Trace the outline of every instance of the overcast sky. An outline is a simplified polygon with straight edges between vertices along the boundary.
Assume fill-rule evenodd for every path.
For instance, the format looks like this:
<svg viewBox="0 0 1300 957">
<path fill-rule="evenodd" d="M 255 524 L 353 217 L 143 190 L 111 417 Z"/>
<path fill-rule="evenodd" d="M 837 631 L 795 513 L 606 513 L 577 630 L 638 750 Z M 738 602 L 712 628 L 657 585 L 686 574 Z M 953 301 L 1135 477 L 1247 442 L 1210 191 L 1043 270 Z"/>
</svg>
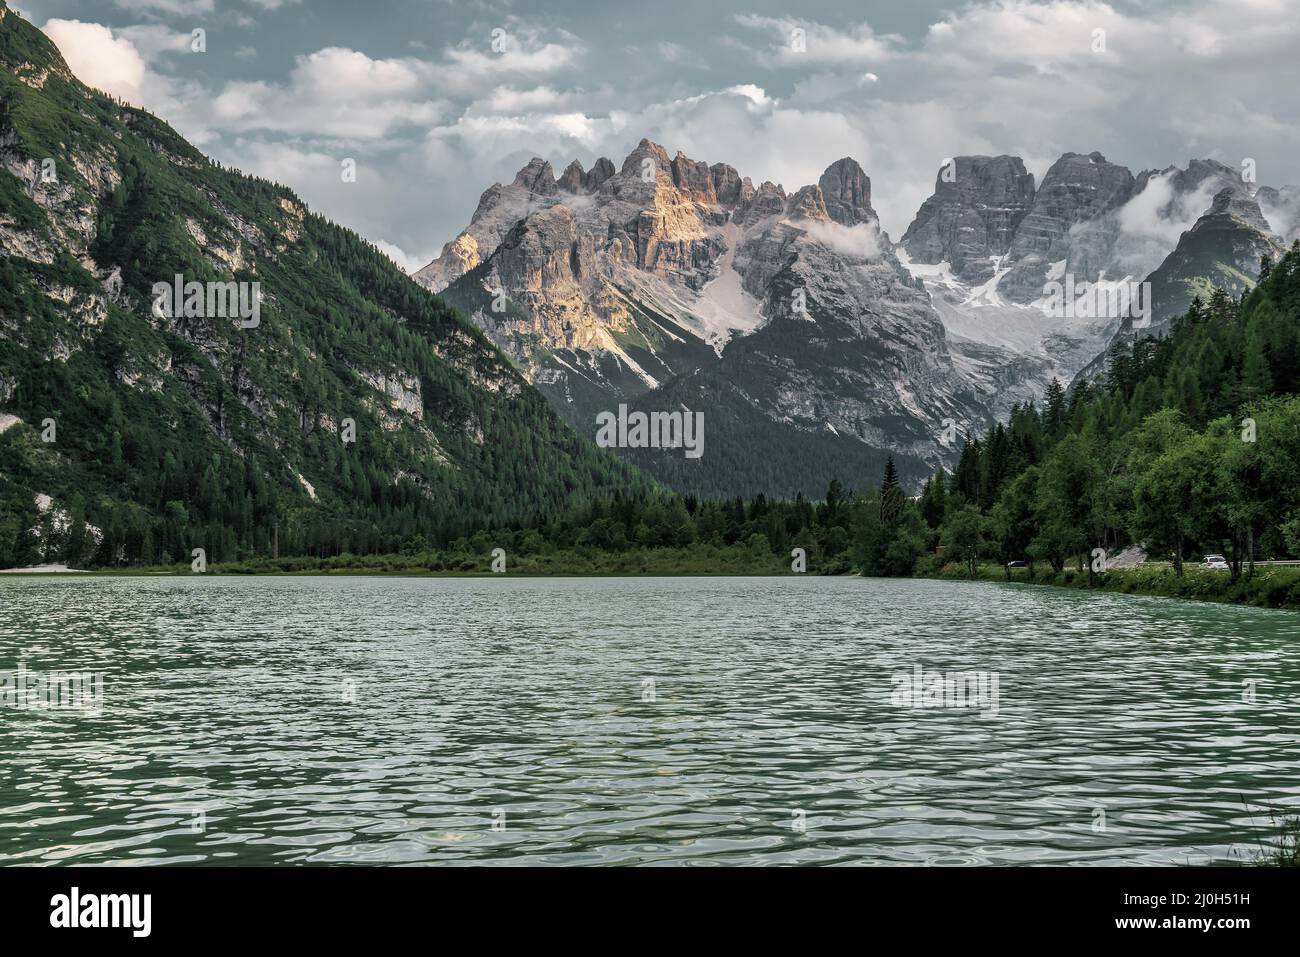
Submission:
<svg viewBox="0 0 1300 957">
<path fill-rule="evenodd" d="M 966 153 L 1016 153 L 1038 177 L 1063 151 L 1099 151 L 1134 170 L 1185 163 L 1193 157 L 1256 162 L 1260 184 L 1299 183 L 1300 17 L 1292 0 L 1179 0 L 1175 2 L 873 2 L 869 0 L 719 3 L 702 0 L 529 0 L 525 3 L 448 0 L 9 0 L 50 35 L 81 79 L 153 111 L 219 161 L 290 185 L 318 211 L 357 230 L 411 269 L 427 263 L 467 222 L 484 187 L 511 177 L 534 154 L 549 159 L 558 172 L 574 157 L 588 167 L 601 154 L 619 163 L 643 136 L 711 163 L 727 161 L 756 182 L 769 178 L 792 189 L 814 181 L 827 164 L 846 154 L 860 161 L 872 180 L 873 201 L 892 237 L 901 237 L 945 157 Z M 355 158 L 357 182 L 342 182 L 340 163 Z M 193 29 L 206 30 L 206 53 L 191 52 Z"/>
</svg>

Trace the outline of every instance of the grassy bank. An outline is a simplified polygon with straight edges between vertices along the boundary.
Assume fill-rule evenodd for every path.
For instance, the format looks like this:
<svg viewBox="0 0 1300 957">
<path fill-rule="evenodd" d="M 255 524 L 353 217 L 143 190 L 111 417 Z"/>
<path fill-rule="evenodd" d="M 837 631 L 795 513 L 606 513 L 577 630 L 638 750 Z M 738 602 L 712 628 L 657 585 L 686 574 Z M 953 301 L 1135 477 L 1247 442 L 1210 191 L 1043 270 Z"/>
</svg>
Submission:
<svg viewBox="0 0 1300 957">
<path fill-rule="evenodd" d="M 977 566 L 976 580 L 995 582 L 1012 582 L 1254 606 L 1258 607 L 1300 609 L 1300 566 L 1257 566 L 1252 577 L 1244 574 L 1233 584 L 1227 572 L 1214 572 L 1186 566 L 1180 578 L 1169 565 L 1149 565 L 1132 569 L 1114 570 L 1091 576 L 1086 569 L 1082 572 L 1068 568 L 1058 575 L 1046 564 L 1038 564 L 1032 572 L 1027 568 L 1010 569 L 1010 578 L 999 564 L 988 563 Z M 923 576 L 953 580 L 970 580 L 969 568 L 962 564 L 950 563 L 938 568 L 930 568 Z"/>
<path fill-rule="evenodd" d="M 1274 827 L 1279 833 L 1274 846 L 1271 850 L 1262 852 L 1256 863 L 1266 866 L 1277 867 L 1300 867 L 1300 815 L 1289 815 L 1275 813 L 1270 816 Z"/>
</svg>

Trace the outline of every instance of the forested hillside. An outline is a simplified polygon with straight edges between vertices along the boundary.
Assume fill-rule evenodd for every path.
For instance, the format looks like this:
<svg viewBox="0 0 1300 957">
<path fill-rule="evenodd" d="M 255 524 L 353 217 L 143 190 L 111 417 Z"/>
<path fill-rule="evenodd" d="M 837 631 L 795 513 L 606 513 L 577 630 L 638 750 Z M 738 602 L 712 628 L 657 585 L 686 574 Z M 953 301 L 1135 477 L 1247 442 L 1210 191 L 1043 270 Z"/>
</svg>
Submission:
<svg viewBox="0 0 1300 957">
<path fill-rule="evenodd" d="M 1080 569 L 1096 547 L 1112 555 L 1131 542 L 1145 545 L 1152 559 L 1170 559 L 1179 570 L 1187 556 L 1219 551 L 1229 558 L 1233 580 L 1254 560 L 1300 555 L 1300 275 L 1299 244 L 1277 262 L 1262 260 L 1259 285 L 1237 301 L 1217 289 L 1207 304 L 1197 299 L 1163 339 L 1141 339 L 1109 355 L 1106 381 L 1093 385 L 1078 383 L 1068 396 L 1057 386 L 1043 411 L 1023 407 L 982 437 L 969 439 L 953 476 L 939 474 L 929 481 L 917 506 L 927 544 L 942 544 L 948 557 L 1042 560 L 1058 571 L 1073 560 Z M 913 533 L 903 521 L 889 530 L 904 539 Z"/>
<path fill-rule="evenodd" d="M 635 471 L 569 430 L 476 328 L 412 281 L 368 242 L 312 213 L 287 189 L 210 162 L 159 119 L 81 85 L 46 36 L 0 4 L 0 434 L 0 567 L 50 561 L 110 566 L 186 559 L 197 546 L 213 561 L 269 554 L 381 551 L 448 541 L 479 528 L 538 520 L 582 501 L 649 487 Z M 186 281 L 260 284 L 260 321 L 249 328 L 228 317 L 156 315 L 151 289 L 179 274 Z"/>
</svg>

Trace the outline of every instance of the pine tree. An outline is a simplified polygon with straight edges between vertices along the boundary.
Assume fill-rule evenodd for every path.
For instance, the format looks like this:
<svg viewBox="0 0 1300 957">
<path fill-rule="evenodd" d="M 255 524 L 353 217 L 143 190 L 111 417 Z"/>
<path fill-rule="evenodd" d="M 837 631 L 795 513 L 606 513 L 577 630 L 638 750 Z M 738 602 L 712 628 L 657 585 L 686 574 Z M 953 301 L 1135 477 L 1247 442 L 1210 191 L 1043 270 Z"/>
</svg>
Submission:
<svg viewBox="0 0 1300 957">
<path fill-rule="evenodd" d="M 880 517 L 882 521 L 892 523 L 897 517 L 902 507 L 904 499 L 903 491 L 898 480 L 892 452 L 887 458 L 880 490 Z"/>
<path fill-rule="evenodd" d="M 943 522 L 945 515 L 947 503 L 946 474 L 943 468 L 939 467 L 932 478 L 927 483 L 923 491 L 919 505 L 922 516 L 927 524 L 932 528 L 937 529 Z"/>
<path fill-rule="evenodd" d="M 1058 379 L 1054 377 L 1046 389 L 1046 406 L 1044 418 L 1044 428 L 1048 437 L 1053 440 L 1059 439 L 1064 432 L 1066 421 L 1066 397 L 1064 388 Z"/>
<path fill-rule="evenodd" d="M 1267 395 L 1272 389 L 1272 380 L 1269 362 L 1260 338 L 1253 333 L 1248 334 L 1241 373 L 1241 382 L 1243 397 L 1247 400 L 1253 400 Z"/>
<path fill-rule="evenodd" d="M 978 440 L 968 436 L 960 456 L 953 482 L 953 490 L 971 504 L 976 504 L 979 498 L 981 446 Z"/>
</svg>

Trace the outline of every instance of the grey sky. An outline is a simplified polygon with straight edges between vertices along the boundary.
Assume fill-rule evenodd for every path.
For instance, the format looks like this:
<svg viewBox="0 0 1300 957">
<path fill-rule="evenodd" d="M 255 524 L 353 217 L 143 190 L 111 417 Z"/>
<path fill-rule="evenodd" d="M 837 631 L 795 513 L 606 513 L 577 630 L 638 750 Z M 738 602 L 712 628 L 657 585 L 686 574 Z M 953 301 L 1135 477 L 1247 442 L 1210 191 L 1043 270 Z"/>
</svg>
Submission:
<svg viewBox="0 0 1300 957">
<path fill-rule="evenodd" d="M 532 154 L 547 157 L 559 171 L 575 156 L 587 166 L 600 154 L 619 162 L 643 135 L 708 162 L 727 161 L 757 182 L 767 178 L 797 189 L 839 156 L 852 155 L 867 169 L 885 228 L 897 239 L 926 195 L 943 158 L 960 153 L 1016 153 L 1039 175 L 1062 152 L 1099 150 L 1136 171 L 1209 156 L 1235 166 L 1254 158 L 1260 183 L 1296 183 L 1300 131 L 1294 103 L 1300 72 L 1300 18 L 1290 0 L 1186 0 L 1176 3 L 1023 2 L 1016 0 L 971 3 L 779 2 L 434 2 L 405 0 L 15 0 L 16 7 L 55 38 L 81 78 L 157 112 L 221 162 L 287 183 L 315 208 L 378 242 L 408 268 L 424 264 L 466 223 L 483 188 L 509 178 Z M 350 156 L 358 162 L 357 182 L 343 182 L 339 163 Z M 206 53 L 190 52 L 192 29 L 206 30 Z M 492 50 L 494 29 L 508 38 L 504 53 Z M 804 50 L 791 41 L 795 29 L 804 30 Z"/>
</svg>

